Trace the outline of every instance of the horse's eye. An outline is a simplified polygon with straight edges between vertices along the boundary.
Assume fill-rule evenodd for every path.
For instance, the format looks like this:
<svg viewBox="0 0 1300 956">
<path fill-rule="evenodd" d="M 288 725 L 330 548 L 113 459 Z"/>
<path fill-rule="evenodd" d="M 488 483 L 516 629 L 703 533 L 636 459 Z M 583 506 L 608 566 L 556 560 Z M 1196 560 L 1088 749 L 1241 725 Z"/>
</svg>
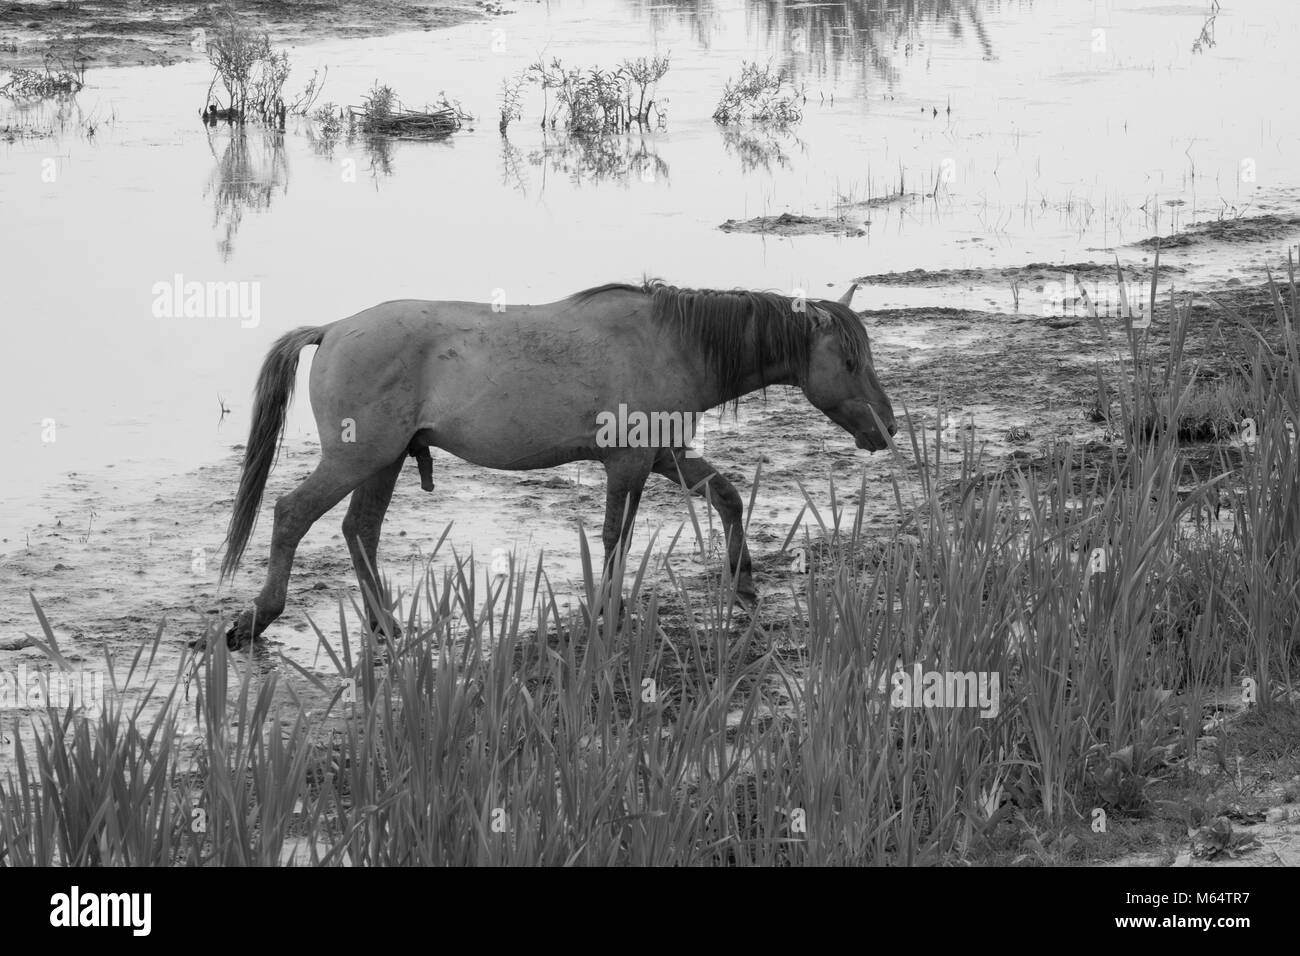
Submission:
<svg viewBox="0 0 1300 956">
<path fill-rule="evenodd" d="M 850 373 L 855 373 L 857 368 L 856 363 L 851 359 L 845 359 L 845 369 Z"/>
</svg>

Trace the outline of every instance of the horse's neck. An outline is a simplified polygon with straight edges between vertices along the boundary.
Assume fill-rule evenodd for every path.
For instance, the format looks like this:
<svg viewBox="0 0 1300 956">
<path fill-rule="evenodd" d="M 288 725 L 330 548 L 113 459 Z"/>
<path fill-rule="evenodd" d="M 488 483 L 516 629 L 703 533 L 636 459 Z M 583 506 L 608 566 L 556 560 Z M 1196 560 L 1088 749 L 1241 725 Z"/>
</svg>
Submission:
<svg viewBox="0 0 1300 956">
<path fill-rule="evenodd" d="M 763 370 L 762 374 L 757 370 L 751 375 L 747 375 L 742 386 L 735 397 L 741 397 L 766 387 L 781 385 L 797 386 L 797 380 L 784 365 L 783 365 Z"/>
<path fill-rule="evenodd" d="M 751 341 L 746 343 L 745 355 L 742 364 L 744 371 L 739 388 L 732 390 L 735 394 L 724 394 L 728 390 L 719 386 L 716 390 L 721 396 L 716 404 L 732 401 L 766 387 L 781 385 L 798 385 L 798 379 L 787 362 L 780 361 L 760 367 L 757 344 Z"/>
</svg>

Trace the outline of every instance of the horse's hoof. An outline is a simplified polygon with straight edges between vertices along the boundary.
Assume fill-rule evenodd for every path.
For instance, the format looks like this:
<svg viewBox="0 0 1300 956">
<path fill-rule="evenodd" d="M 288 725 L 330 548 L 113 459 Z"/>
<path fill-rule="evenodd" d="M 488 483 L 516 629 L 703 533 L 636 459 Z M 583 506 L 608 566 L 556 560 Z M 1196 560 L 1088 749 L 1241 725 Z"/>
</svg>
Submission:
<svg viewBox="0 0 1300 956">
<path fill-rule="evenodd" d="M 617 624 L 622 622 L 626 617 L 626 607 L 621 601 L 614 609 L 613 621 Z M 603 620 L 607 619 L 606 608 L 603 604 L 597 612 L 597 617 Z"/>
<path fill-rule="evenodd" d="M 750 586 L 738 587 L 735 593 L 735 602 L 747 610 L 752 611 L 756 609 L 759 601 L 756 589 L 751 584 Z"/>
<path fill-rule="evenodd" d="M 243 622 L 237 621 L 225 632 L 225 639 L 228 649 L 237 650 L 251 643 L 251 636 L 247 627 L 243 626 Z M 209 650 L 209 634 L 205 635 L 189 642 L 188 647 L 201 652 Z"/>
<path fill-rule="evenodd" d="M 371 634 L 379 644 L 382 644 L 399 641 L 403 632 L 399 624 L 387 625 L 381 624 L 375 621 L 371 621 L 368 625 Z"/>
<path fill-rule="evenodd" d="M 241 613 L 226 633 L 226 643 L 229 650 L 239 650 L 251 644 L 254 639 L 252 628 L 252 616 L 248 611 Z"/>
</svg>

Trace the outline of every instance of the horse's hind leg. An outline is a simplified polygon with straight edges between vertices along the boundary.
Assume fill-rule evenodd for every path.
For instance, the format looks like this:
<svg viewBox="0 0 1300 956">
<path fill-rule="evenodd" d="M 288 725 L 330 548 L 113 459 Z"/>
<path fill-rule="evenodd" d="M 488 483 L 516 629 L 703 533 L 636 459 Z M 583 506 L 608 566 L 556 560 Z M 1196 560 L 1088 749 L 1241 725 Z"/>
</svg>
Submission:
<svg viewBox="0 0 1300 956">
<path fill-rule="evenodd" d="M 390 503 L 396 482 L 404 465 L 406 457 L 405 451 L 399 458 L 361 484 L 353 493 L 342 527 L 365 603 L 369 625 L 372 631 L 390 630 L 389 611 L 380 601 L 381 594 L 377 563 L 377 550 L 383 520 Z"/>
<path fill-rule="evenodd" d="M 371 473 L 343 458 L 327 458 L 295 489 L 280 498 L 274 507 L 274 521 L 267 577 L 262 589 L 254 601 L 254 611 L 244 611 L 227 633 L 227 645 L 232 648 L 242 647 L 261 634 L 284 610 L 288 580 L 297 546 L 311 525 L 367 479 Z"/>
<path fill-rule="evenodd" d="M 735 577 L 737 597 L 744 603 L 751 606 L 757 602 L 757 593 L 753 583 L 751 561 L 744 535 L 743 524 L 743 505 L 739 494 L 732 483 L 724 477 L 706 459 L 688 457 L 679 450 L 664 447 L 656 458 L 654 469 L 656 473 L 682 485 L 697 495 L 707 496 L 722 521 L 727 544 L 729 565 Z"/>
</svg>

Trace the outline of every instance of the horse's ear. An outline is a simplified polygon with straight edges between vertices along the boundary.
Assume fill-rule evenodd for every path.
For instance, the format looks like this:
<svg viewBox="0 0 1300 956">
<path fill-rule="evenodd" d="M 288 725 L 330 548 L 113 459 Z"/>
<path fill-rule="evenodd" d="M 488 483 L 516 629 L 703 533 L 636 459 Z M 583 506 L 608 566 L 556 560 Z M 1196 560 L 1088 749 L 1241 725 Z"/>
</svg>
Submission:
<svg viewBox="0 0 1300 956">
<path fill-rule="evenodd" d="M 838 301 L 838 303 L 849 308 L 853 297 L 860 283 L 853 281 L 849 288 Z"/>
</svg>

